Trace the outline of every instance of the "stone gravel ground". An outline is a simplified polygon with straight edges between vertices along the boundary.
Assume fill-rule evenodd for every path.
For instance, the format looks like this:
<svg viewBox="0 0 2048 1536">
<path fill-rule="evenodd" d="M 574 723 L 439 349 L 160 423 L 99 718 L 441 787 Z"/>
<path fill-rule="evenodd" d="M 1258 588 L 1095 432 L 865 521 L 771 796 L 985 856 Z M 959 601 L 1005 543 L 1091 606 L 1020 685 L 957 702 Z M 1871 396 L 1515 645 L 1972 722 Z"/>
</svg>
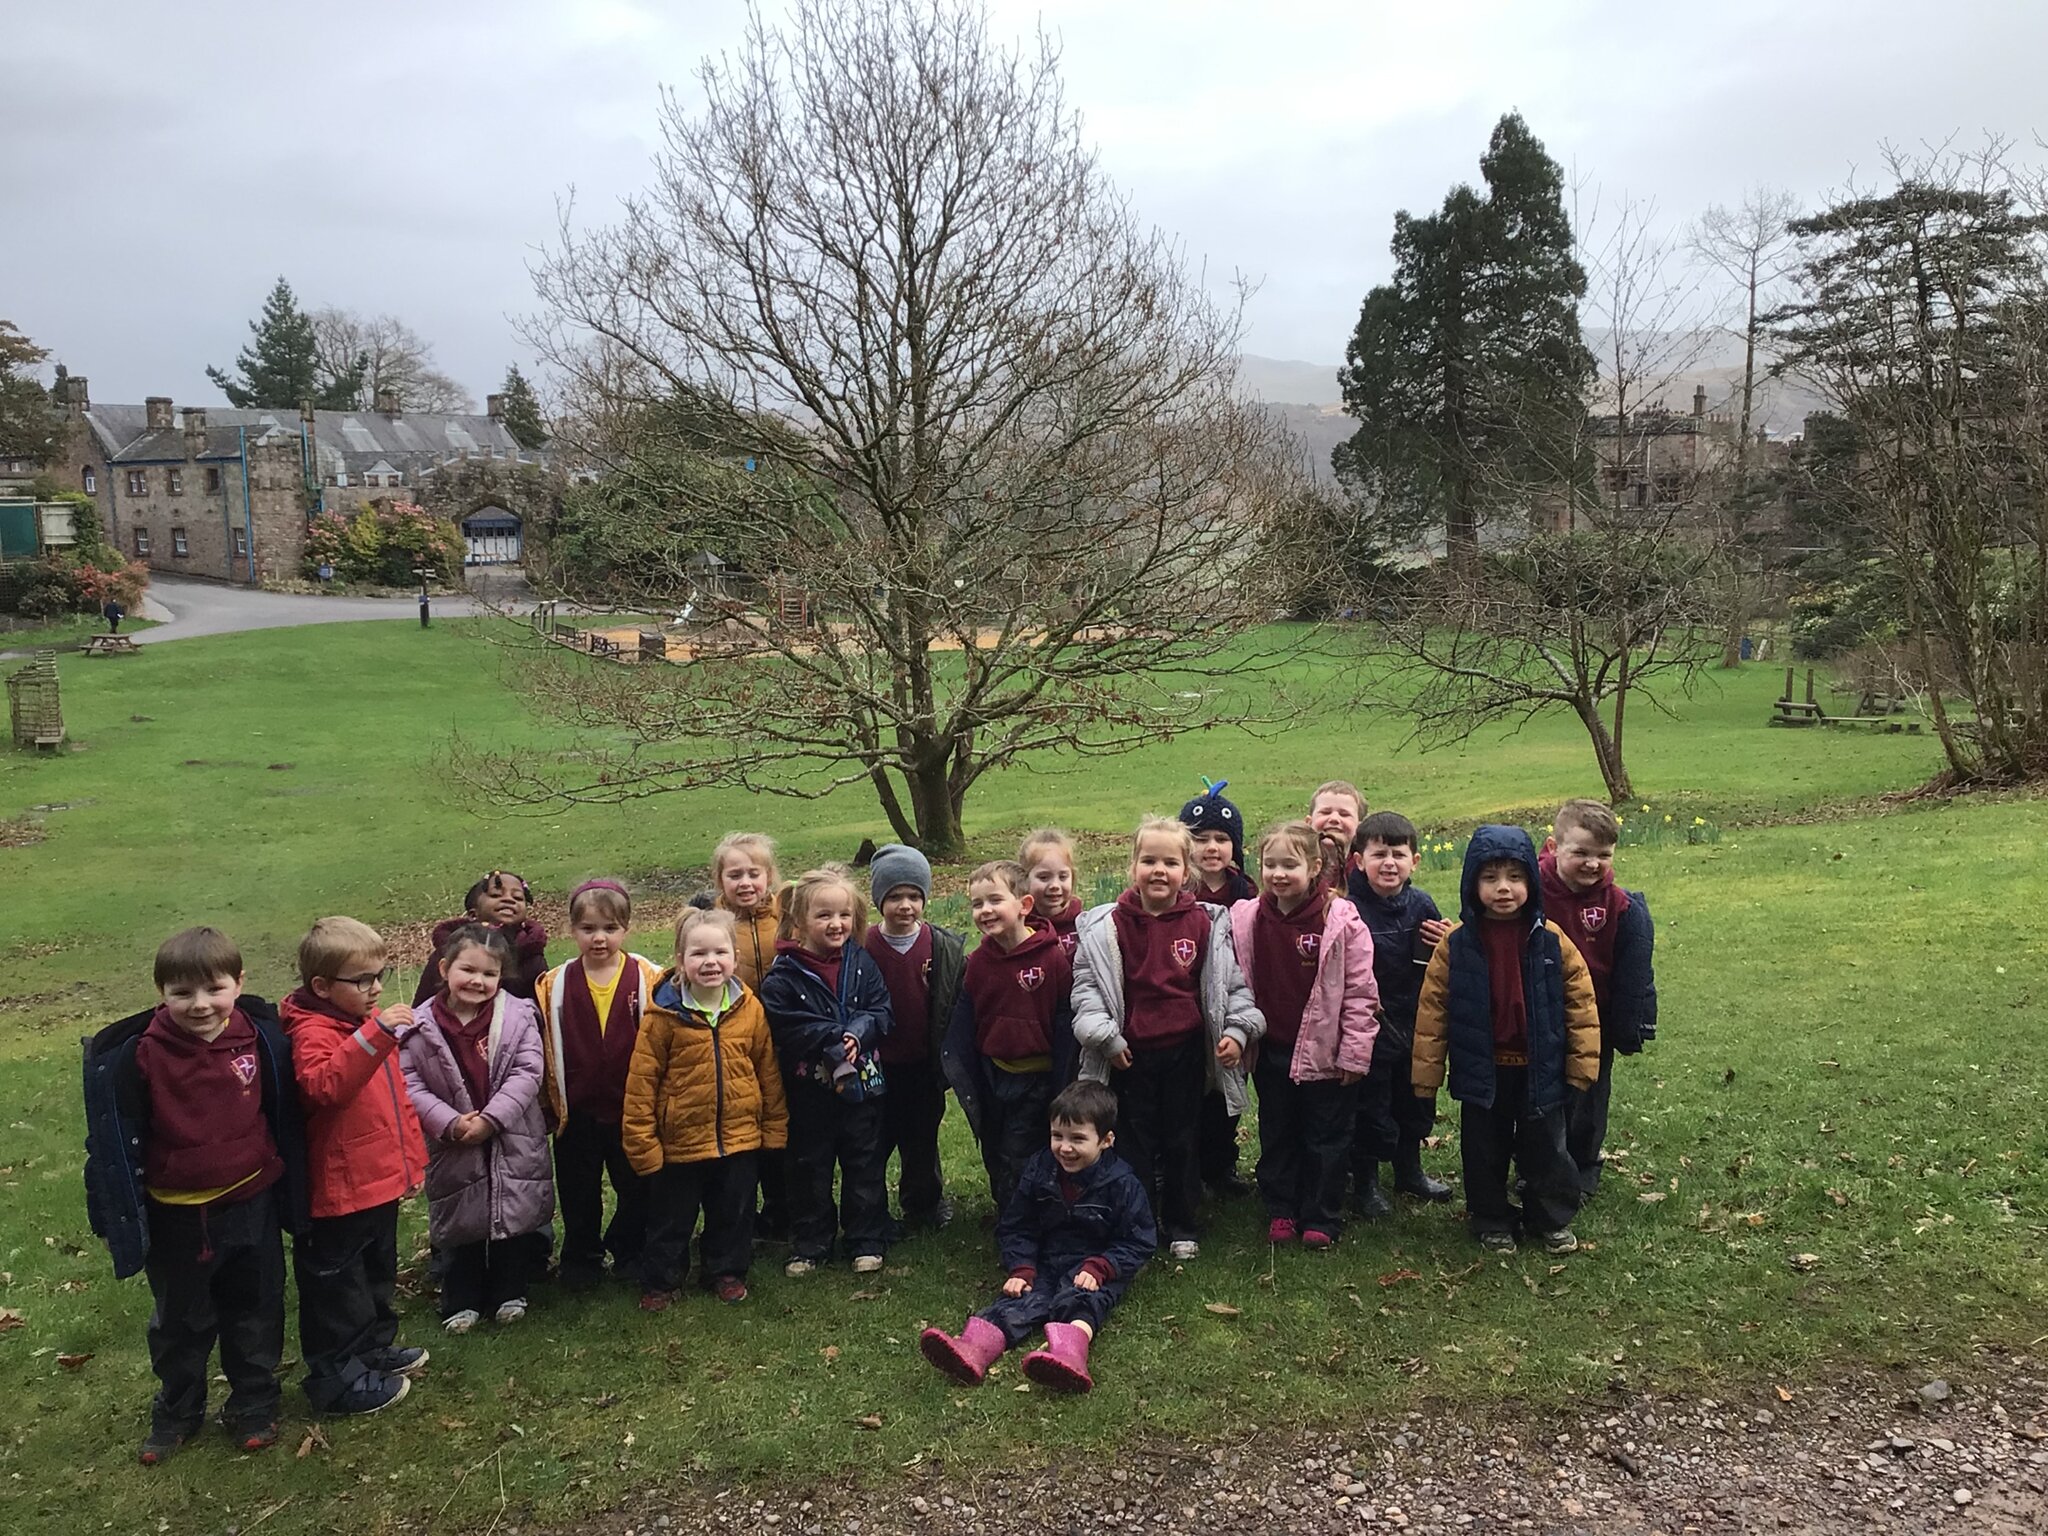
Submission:
<svg viewBox="0 0 2048 1536">
<path fill-rule="evenodd" d="M 872 1486 L 816 1485 L 765 1495 L 759 1487 L 702 1487 L 655 1494 L 570 1528 L 578 1536 L 668 1536 L 701 1531 L 746 1531 L 752 1536 L 877 1536 L 897 1532 L 982 1536 L 1012 1533 L 1384 1532 L 1533 1532 L 1593 1536 L 1703 1536 L 1731 1532 L 1821 1533 L 1940 1530 L 2013 1536 L 2048 1534 L 2048 1361 L 1984 1353 L 1948 1380 L 1868 1370 L 1815 1384 L 1784 1382 L 1725 1399 L 1624 1394 L 1539 1416 L 1511 1409 L 1476 1422 L 1468 1411 L 1420 1412 L 1342 1432 L 1322 1430 L 1197 1445 L 1134 1440 L 1089 1463 L 1013 1473 L 950 1477 L 937 1461 L 893 1471 Z"/>
</svg>

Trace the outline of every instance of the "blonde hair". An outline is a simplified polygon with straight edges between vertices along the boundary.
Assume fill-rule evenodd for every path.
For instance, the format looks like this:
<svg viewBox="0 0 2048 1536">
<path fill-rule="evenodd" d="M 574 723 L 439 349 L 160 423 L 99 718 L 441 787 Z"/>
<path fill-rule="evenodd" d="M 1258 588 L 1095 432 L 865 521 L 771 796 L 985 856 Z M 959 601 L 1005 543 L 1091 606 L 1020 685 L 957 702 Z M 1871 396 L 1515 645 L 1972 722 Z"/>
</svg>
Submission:
<svg viewBox="0 0 2048 1536">
<path fill-rule="evenodd" d="M 990 860 L 976 867 L 969 877 L 968 886 L 970 893 L 973 886 L 984 882 L 998 884 L 1013 896 L 1022 897 L 1028 894 L 1028 872 L 1020 862 L 1009 860 Z"/>
<path fill-rule="evenodd" d="M 711 871 L 714 884 L 720 882 L 727 859 L 737 854 L 752 856 L 764 866 L 767 872 L 766 886 L 772 892 L 780 880 L 775 844 L 768 835 L 751 832 L 733 832 L 725 835 L 715 846 L 711 861 Z"/>
<path fill-rule="evenodd" d="M 1620 831 L 1619 821 L 1611 807 L 1600 801 L 1583 798 L 1576 798 L 1563 802 L 1553 820 L 1553 835 L 1561 842 L 1570 831 L 1581 831 L 1597 843 L 1612 845 L 1618 842 Z"/>
<path fill-rule="evenodd" d="M 1194 845 L 1192 832 L 1185 824 L 1174 818 L 1153 815 L 1145 817 L 1140 823 L 1132 840 L 1132 864 L 1134 869 L 1144 841 L 1148 836 L 1160 836 L 1172 841 L 1179 850 L 1184 865 L 1192 868 L 1194 857 Z"/>
<path fill-rule="evenodd" d="M 1369 813 L 1369 807 L 1365 796 L 1355 785 L 1347 781 L 1331 780 L 1320 785 L 1312 792 L 1306 809 L 1312 813 L 1317 800 L 1327 794 L 1339 794 L 1349 796 L 1357 806 L 1359 816 L 1362 820 Z"/>
<path fill-rule="evenodd" d="M 722 931 L 737 953 L 736 920 L 731 912 L 686 907 L 678 918 L 675 928 L 674 943 L 674 957 L 679 963 L 683 956 L 687 939 L 700 928 L 710 927 Z"/>
<path fill-rule="evenodd" d="M 1042 827 L 1029 832 L 1021 842 L 1016 862 L 1028 872 L 1041 860 L 1036 855 L 1044 848 L 1058 848 L 1065 856 L 1071 869 L 1078 869 L 1075 844 L 1069 834 L 1059 828 Z"/>
<path fill-rule="evenodd" d="M 778 939 L 797 940 L 808 922 L 811 908 L 822 892 L 836 886 L 845 888 L 849 894 L 852 914 L 852 931 L 849 942 L 855 944 L 863 942 L 868 922 L 868 904 L 850 870 L 840 864 L 829 864 L 806 872 L 788 889 L 778 928 Z"/>
<path fill-rule="evenodd" d="M 1278 843 L 1287 845 L 1299 854 L 1304 864 L 1312 870 L 1319 868 L 1322 860 L 1320 836 L 1308 822 L 1297 818 L 1274 824 L 1266 829 L 1259 838 L 1256 850 L 1262 861 L 1269 846 Z"/>
<path fill-rule="evenodd" d="M 376 930 L 358 920 L 345 916 L 330 916 L 317 920 L 301 941 L 298 950 L 298 966 L 302 983 L 309 987 L 315 979 L 335 979 L 345 965 L 356 959 L 373 960 L 381 965 L 387 955 L 386 941 Z"/>
</svg>

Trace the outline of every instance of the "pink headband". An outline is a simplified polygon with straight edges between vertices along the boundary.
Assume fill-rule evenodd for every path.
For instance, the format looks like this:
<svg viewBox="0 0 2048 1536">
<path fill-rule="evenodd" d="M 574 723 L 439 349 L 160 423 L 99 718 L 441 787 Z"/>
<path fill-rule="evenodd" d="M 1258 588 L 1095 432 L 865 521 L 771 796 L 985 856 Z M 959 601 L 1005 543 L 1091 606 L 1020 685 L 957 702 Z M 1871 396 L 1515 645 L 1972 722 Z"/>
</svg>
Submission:
<svg viewBox="0 0 2048 1536">
<path fill-rule="evenodd" d="M 577 887 L 570 895 L 571 903 L 583 893 L 594 890 L 609 890 L 629 899 L 629 893 L 621 883 L 610 879 L 592 879 Z"/>
</svg>

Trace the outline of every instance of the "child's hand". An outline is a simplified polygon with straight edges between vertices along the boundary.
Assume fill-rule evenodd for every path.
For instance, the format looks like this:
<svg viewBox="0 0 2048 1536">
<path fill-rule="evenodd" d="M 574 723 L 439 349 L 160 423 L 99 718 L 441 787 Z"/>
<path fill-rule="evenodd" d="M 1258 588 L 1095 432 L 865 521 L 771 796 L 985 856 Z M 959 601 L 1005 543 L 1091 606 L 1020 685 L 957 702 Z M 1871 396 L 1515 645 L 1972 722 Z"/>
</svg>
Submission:
<svg viewBox="0 0 2048 1536">
<path fill-rule="evenodd" d="M 848 1034 L 842 1037 L 844 1060 L 850 1064 L 855 1063 L 860 1053 L 860 1044 L 855 1036 Z"/>
<path fill-rule="evenodd" d="M 1126 1070 L 1131 1067 L 1133 1059 L 1131 1050 L 1127 1047 L 1113 1059 L 1112 1064 L 1116 1070 Z"/>
<path fill-rule="evenodd" d="M 1083 1267 L 1073 1276 L 1072 1283 L 1076 1288 L 1085 1291 L 1095 1291 L 1099 1289 L 1099 1282 L 1093 1272 Z"/>
<path fill-rule="evenodd" d="M 1216 1052 L 1219 1062 L 1227 1068 L 1235 1068 L 1241 1060 L 1242 1050 L 1238 1042 L 1233 1038 L 1226 1036 L 1219 1041 Z"/>
<path fill-rule="evenodd" d="M 401 1038 L 415 1027 L 414 1013 L 409 1005 L 401 1003 L 392 1005 L 381 1010 L 378 1015 L 380 1024 L 394 1036 Z"/>
<path fill-rule="evenodd" d="M 1020 1276 L 1015 1276 L 1007 1280 L 1003 1287 L 1003 1294 L 1007 1297 L 1015 1298 L 1021 1296 L 1031 1289 L 1030 1282 Z"/>
<path fill-rule="evenodd" d="M 1433 919 L 1421 922 L 1418 932 L 1423 942 L 1432 947 L 1441 943 L 1450 930 L 1450 924 L 1447 920 Z"/>
<path fill-rule="evenodd" d="M 461 1145 L 474 1145 L 489 1139 L 492 1133 L 490 1122 L 479 1112 L 471 1112 L 460 1116 L 450 1129 L 450 1139 Z"/>
</svg>

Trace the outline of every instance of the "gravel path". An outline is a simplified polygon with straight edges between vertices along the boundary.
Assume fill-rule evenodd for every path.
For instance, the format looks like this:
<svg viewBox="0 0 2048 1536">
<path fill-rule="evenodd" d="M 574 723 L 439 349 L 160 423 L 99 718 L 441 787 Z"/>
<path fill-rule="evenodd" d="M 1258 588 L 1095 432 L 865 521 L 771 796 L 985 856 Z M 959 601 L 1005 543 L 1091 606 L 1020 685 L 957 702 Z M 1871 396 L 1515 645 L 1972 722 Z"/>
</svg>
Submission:
<svg viewBox="0 0 2048 1536">
<path fill-rule="evenodd" d="M 1729 1400 L 1627 1396 L 1538 1419 L 1506 1412 L 1479 1423 L 1421 1413 L 1346 1430 L 1198 1445 L 1129 1441 L 1112 1456 L 1047 1470 L 955 1480 L 934 1462 L 896 1473 L 884 1488 L 812 1487 L 765 1499 L 752 1489 L 703 1489 L 655 1495 L 568 1529 L 580 1536 L 673 1536 L 706 1530 L 750 1532 L 750 1536 L 874 1536 L 903 1531 L 935 1536 L 996 1536 L 1007 1532 L 1102 1533 L 1540 1532 L 1588 1536 L 1691 1536 L 1752 1531 L 1821 1536 L 1842 1532 L 1947 1530 L 1981 1536 L 2039 1536 L 2048 1529 L 2048 1364 L 1985 1354 L 1951 1382 L 1867 1371 L 1814 1386 L 1796 1382 Z"/>
</svg>

